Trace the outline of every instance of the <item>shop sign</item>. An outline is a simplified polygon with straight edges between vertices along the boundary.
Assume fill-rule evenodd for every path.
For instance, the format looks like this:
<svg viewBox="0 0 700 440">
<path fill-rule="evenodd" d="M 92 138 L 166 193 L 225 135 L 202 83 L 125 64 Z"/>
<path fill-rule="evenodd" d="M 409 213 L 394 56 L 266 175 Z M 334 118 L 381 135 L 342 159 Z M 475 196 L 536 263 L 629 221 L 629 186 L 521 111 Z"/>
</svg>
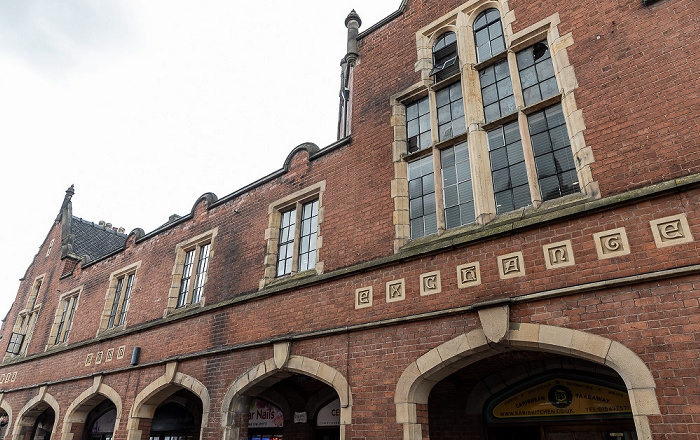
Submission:
<svg viewBox="0 0 700 440">
<path fill-rule="evenodd" d="M 283 427 L 284 417 L 282 411 L 277 407 L 267 402 L 257 399 L 250 406 L 248 426 L 250 428 L 268 428 Z"/>
<path fill-rule="evenodd" d="M 319 412 L 317 418 L 317 426 L 322 427 L 340 426 L 340 400 L 336 399 L 323 407 Z"/>
<path fill-rule="evenodd" d="M 631 410 L 628 395 L 625 391 L 598 383 L 579 380 L 563 376 L 558 376 L 520 390 L 514 394 L 510 394 L 489 404 L 488 417 L 492 422 L 534 419 L 540 420 L 544 418 L 562 419 L 588 417 L 597 418 L 631 416 Z"/>
</svg>

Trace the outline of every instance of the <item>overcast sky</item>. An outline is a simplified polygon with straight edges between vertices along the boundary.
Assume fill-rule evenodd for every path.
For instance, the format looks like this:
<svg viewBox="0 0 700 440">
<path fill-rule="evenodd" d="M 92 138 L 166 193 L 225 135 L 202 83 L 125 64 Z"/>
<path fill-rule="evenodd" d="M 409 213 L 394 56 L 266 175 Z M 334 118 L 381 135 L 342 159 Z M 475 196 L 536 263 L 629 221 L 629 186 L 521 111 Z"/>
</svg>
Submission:
<svg viewBox="0 0 700 440">
<path fill-rule="evenodd" d="M 4 197 L 0 219 L 5 251 L 0 254 L 0 319 L 7 314 L 25 272 L 57 216 L 67 187 L 74 183 L 73 214 L 96 223 L 102 219 L 129 232 L 138 226 L 148 233 L 166 221 L 171 214 L 187 215 L 200 194 L 213 191 L 219 198 L 282 167 L 285 157 L 296 146 L 308 140 L 323 148 L 336 140 L 340 60 L 346 54 L 344 18 L 354 8 L 363 20 L 362 31 L 399 8 L 400 0 L 344 0 L 293 2 L 278 0 L 243 2 L 232 0 L 189 1 L 157 0 L 1 0 L 0 5 L 0 136 L 3 170 L 0 176 Z"/>
</svg>

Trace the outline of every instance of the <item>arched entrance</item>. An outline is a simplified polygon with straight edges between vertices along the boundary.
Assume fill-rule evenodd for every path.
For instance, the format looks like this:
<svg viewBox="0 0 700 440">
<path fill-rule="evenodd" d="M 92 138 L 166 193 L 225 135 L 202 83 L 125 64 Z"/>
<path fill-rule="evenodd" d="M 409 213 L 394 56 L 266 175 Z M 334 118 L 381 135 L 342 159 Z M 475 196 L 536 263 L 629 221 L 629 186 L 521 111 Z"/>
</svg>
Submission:
<svg viewBox="0 0 700 440">
<path fill-rule="evenodd" d="M 331 367 L 309 358 L 290 355 L 290 343 L 276 343 L 274 349 L 274 357 L 252 368 L 235 380 L 227 392 L 223 402 L 222 424 L 225 440 L 270 440 L 274 439 L 327 440 L 340 440 L 345 438 L 345 425 L 350 423 L 352 400 L 348 384 L 343 375 Z M 266 410 L 270 417 L 278 419 L 276 424 L 263 423 Z M 336 419 L 332 421 L 324 415 L 326 411 L 331 411 Z M 263 408 L 262 413 L 258 414 L 250 411 L 259 407 Z M 325 423 L 319 423 L 319 417 L 324 417 Z"/>
<path fill-rule="evenodd" d="M 189 390 L 182 389 L 175 392 L 161 403 L 156 409 L 151 422 L 150 440 L 198 440 L 201 427 L 202 406 L 198 398 L 192 394 Z"/>
<path fill-rule="evenodd" d="M 14 426 L 13 433 L 13 440 L 50 440 L 54 437 L 58 437 L 55 431 L 58 423 L 57 416 L 59 408 L 57 401 L 51 395 L 46 392 L 46 386 L 39 389 L 38 395 L 31 399 L 27 403 L 20 411 Z"/>
<path fill-rule="evenodd" d="M 629 399 L 632 418 L 638 439 L 652 440 L 647 416 L 660 414 L 653 377 L 645 365 L 637 355 L 622 344 L 603 337 L 576 330 L 539 324 L 508 323 L 508 306 L 502 306 L 478 312 L 483 327 L 461 335 L 431 350 L 409 365 L 402 374 L 397 384 L 395 399 L 398 423 L 403 424 L 404 440 L 420 440 L 433 429 L 430 418 L 422 415 L 429 414 L 430 396 L 434 387 L 459 371 L 472 371 L 470 367 L 487 358 L 510 353 L 526 356 L 536 355 L 557 356 L 560 361 L 573 358 L 585 360 L 597 369 L 597 373 L 588 375 L 595 379 L 605 366 L 616 373 L 613 382 L 618 385 L 622 383 Z M 479 439 L 488 438 L 490 432 L 484 421 L 479 428 L 468 430 L 462 437 Z M 484 399 L 477 401 L 463 402 L 464 413 L 470 407 L 471 419 L 476 423 L 473 412 L 476 407 L 483 421 Z M 501 371 L 504 367 L 502 358 L 496 365 L 490 364 L 491 371 Z M 496 391 L 490 389 L 480 395 L 494 396 Z M 472 379 L 478 382 L 486 380 L 482 374 Z M 525 380 L 519 374 L 520 368 L 510 375 Z M 537 359 L 522 359 L 526 363 Z M 562 437 L 556 440 L 567 440 Z M 511 365 L 519 364 L 514 361 Z"/>
<path fill-rule="evenodd" d="M 121 398 L 115 390 L 102 382 L 102 376 L 95 376 L 91 387 L 87 389 L 76 398 L 67 409 L 63 421 L 61 440 L 111 440 L 118 428 L 121 415 Z"/>
<path fill-rule="evenodd" d="M 428 401 L 428 426 L 431 440 L 451 439 L 468 433 L 472 439 L 498 440 L 617 440 L 637 440 L 629 398 L 623 381 L 613 370 L 584 360 L 542 352 L 522 350 L 506 350 L 461 369 L 440 381 L 432 388 Z"/>
<path fill-rule="evenodd" d="M 113 439 L 117 416 L 117 407 L 108 399 L 104 399 L 101 403 L 95 406 L 88 414 L 86 418 L 85 428 L 83 432 L 82 440 L 111 440 Z"/>
<path fill-rule="evenodd" d="M 165 373 L 142 390 L 135 399 L 127 426 L 127 440 L 199 440 L 202 436 L 202 431 L 207 424 L 210 405 L 209 393 L 206 387 L 194 377 L 178 372 L 178 362 L 171 362 L 165 365 Z"/>
</svg>

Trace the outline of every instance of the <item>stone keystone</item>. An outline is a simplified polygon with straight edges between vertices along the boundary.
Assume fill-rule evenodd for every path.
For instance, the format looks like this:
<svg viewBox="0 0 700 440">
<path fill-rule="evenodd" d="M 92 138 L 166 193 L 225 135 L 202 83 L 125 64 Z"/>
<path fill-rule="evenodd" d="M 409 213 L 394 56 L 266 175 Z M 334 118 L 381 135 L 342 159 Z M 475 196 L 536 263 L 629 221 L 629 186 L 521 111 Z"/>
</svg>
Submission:
<svg viewBox="0 0 700 440">
<path fill-rule="evenodd" d="M 484 333 L 489 343 L 498 343 L 504 340 L 508 332 L 509 324 L 509 306 L 507 305 L 498 306 L 479 310 L 478 313 Z"/>
<path fill-rule="evenodd" d="M 279 342 L 275 343 L 273 348 L 274 354 L 274 360 L 275 366 L 279 369 L 283 369 L 286 365 L 289 359 L 291 350 L 291 344 L 288 340 L 284 342 Z"/>
</svg>

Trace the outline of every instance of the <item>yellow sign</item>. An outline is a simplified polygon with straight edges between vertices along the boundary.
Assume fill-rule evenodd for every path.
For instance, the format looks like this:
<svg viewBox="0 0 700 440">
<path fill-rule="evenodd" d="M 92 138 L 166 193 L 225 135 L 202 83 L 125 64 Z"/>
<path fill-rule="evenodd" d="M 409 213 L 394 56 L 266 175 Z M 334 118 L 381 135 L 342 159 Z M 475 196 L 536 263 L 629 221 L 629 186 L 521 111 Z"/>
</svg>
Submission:
<svg viewBox="0 0 700 440">
<path fill-rule="evenodd" d="M 510 421 L 527 419 L 585 417 L 615 417 L 631 415 L 631 409 L 627 392 L 599 384 L 581 381 L 560 376 L 553 378 L 497 400 L 489 406 L 488 417 L 491 421 Z"/>
</svg>

